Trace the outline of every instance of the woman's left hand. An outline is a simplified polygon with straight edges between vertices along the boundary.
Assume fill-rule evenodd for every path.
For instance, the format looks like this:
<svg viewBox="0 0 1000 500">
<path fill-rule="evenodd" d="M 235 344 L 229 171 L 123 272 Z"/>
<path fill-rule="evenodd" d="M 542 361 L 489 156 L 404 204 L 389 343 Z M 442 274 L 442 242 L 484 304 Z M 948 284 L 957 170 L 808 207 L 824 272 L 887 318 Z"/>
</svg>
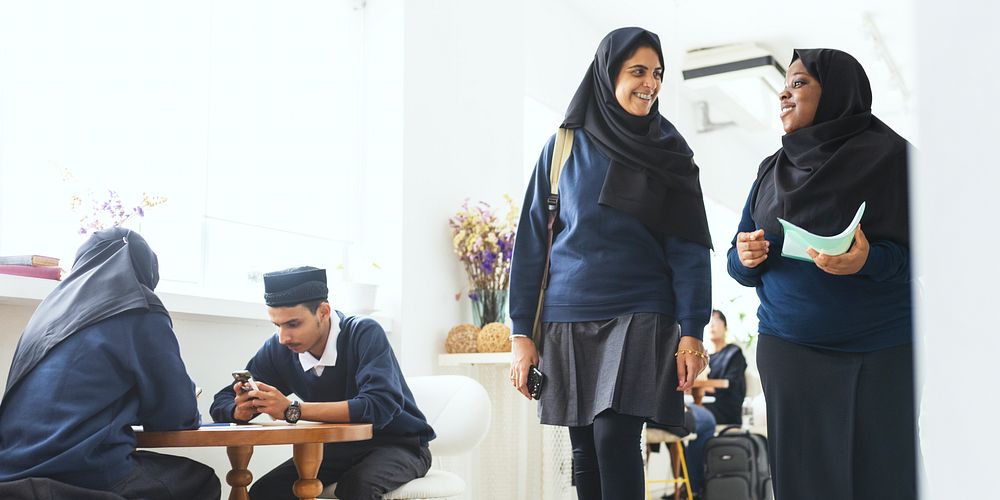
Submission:
<svg viewBox="0 0 1000 500">
<path fill-rule="evenodd" d="M 696 378 L 707 366 L 707 361 L 704 357 L 689 353 L 677 354 L 676 361 L 678 378 L 679 384 L 677 388 L 678 391 L 686 391 L 691 389 Z M 678 347 L 678 351 L 685 350 L 690 350 L 705 353 L 706 351 L 702 342 L 696 338 L 689 336 L 682 336 Z"/>
<path fill-rule="evenodd" d="M 860 271 L 866 262 L 869 254 L 870 245 L 859 225 L 856 230 L 853 244 L 847 253 L 835 256 L 832 256 L 820 253 L 810 247 L 806 251 L 813 259 L 817 267 L 830 274 L 837 275 L 853 275 Z"/>
</svg>

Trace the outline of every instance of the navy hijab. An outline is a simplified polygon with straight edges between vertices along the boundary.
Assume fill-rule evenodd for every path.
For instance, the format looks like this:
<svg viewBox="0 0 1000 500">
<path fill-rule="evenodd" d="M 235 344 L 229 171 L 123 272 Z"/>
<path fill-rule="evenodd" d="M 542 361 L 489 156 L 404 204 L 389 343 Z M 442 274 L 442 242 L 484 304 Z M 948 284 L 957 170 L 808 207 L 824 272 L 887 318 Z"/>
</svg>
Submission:
<svg viewBox="0 0 1000 500">
<path fill-rule="evenodd" d="M 598 202 L 633 215 L 654 232 L 672 235 L 710 247 L 711 242 L 699 178 L 699 170 L 693 161 L 693 153 L 680 133 L 658 110 L 658 102 L 654 102 L 648 116 L 634 116 L 623 110 L 615 95 L 615 81 L 621 66 L 639 44 L 652 45 L 663 65 L 662 49 L 657 35 L 641 28 L 621 28 L 611 32 L 601 41 L 596 54 L 568 108 L 562 127 L 573 129 L 581 127 L 611 161 Z"/>
<path fill-rule="evenodd" d="M 861 224 L 868 239 L 888 240 L 905 246 L 909 246 L 908 191 L 907 165 L 909 143 L 871 113 L 872 93 L 869 81 L 860 63 L 846 52 L 830 49 L 796 49 L 792 61 L 800 59 L 810 74 L 819 81 L 822 91 L 813 125 L 786 134 L 782 139 L 782 148 L 761 163 L 758 173 L 758 188 L 752 201 L 752 219 L 767 234 L 781 234 L 778 216 L 814 233 L 826 236 L 837 234 L 847 227 L 862 202 L 868 203 Z"/>
<path fill-rule="evenodd" d="M 5 394 L 10 394 L 13 388 L 58 344 L 80 330 L 128 310 L 141 309 L 167 313 L 161 301 L 153 292 L 159 280 L 157 256 L 139 234 L 123 228 L 114 228 L 93 233 L 77 252 L 71 272 L 40 304 L 27 324 L 16 349 L 7 381 Z"/>
</svg>

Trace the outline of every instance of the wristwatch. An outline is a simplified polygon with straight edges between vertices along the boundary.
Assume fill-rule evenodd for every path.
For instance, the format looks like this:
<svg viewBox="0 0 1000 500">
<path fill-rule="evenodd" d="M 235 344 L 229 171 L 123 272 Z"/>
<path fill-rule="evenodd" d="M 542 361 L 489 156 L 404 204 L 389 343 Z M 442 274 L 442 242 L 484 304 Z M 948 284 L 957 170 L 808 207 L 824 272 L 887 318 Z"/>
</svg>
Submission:
<svg viewBox="0 0 1000 500">
<path fill-rule="evenodd" d="M 300 420 L 301 414 L 301 409 L 299 401 L 292 401 L 286 409 L 284 413 L 284 417 L 287 423 L 293 424 Z"/>
</svg>

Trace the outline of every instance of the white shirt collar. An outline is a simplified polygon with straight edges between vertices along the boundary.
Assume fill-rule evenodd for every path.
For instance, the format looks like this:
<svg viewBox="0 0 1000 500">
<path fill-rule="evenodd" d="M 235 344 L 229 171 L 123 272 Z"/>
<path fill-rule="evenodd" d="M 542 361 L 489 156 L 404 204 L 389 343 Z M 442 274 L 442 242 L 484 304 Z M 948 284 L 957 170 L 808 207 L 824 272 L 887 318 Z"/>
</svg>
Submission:
<svg viewBox="0 0 1000 500">
<path fill-rule="evenodd" d="M 300 363 L 304 371 L 313 370 L 316 376 L 321 376 L 325 367 L 330 366 L 335 366 L 337 358 L 337 339 L 340 332 L 339 317 L 337 322 L 331 322 L 331 330 L 322 356 L 318 359 L 308 351 L 298 354 Z"/>
</svg>

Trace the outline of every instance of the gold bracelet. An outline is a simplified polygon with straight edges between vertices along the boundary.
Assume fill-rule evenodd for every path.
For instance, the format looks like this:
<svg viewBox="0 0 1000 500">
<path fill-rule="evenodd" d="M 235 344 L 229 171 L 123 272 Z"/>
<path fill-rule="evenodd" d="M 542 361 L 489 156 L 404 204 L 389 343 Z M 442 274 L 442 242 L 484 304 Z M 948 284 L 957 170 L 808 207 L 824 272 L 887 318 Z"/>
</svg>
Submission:
<svg viewBox="0 0 1000 500">
<path fill-rule="evenodd" d="M 700 351 L 689 349 L 679 349 L 675 354 L 675 358 L 681 354 L 692 354 L 705 359 L 708 360 L 709 358 L 705 351 Z"/>
</svg>

